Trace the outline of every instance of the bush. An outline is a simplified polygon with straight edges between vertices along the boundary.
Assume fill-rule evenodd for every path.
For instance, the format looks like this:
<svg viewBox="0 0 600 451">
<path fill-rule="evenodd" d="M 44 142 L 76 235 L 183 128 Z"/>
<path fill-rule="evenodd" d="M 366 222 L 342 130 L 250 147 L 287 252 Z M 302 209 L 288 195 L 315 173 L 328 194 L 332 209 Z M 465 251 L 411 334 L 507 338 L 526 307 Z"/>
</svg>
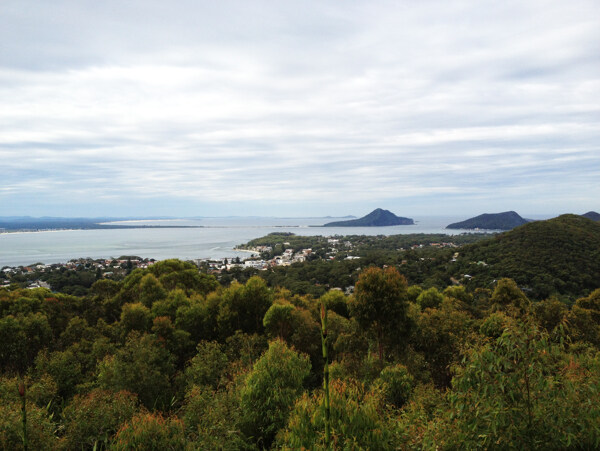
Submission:
<svg viewBox="0 0 600 451">
<path fill-rule="evenodd" d="M 414 379 L 409 373 L 405 366 L 398 364 L 397 365 L 389 366 L 382 370 L 379 378 L 376 382 L 380 383 L 382 387 L 385 399 L 389 403 L 398 408 L 402 407 L 408 400 L 414 386 Z"/>
<path fill-rule="evenodd" d="M 389 425 L 385 421 L 383 398 L 383 393 L 378 389 L 367 391 L 361 383 L 351 380 L 345 381 L 335 380 L 330 383 L 331 425 L 332 440 L 336 445 L 336 449 L 394 449 L 393 442 L 393 435 Z M 288 421 L 286 429 L 280 432 L 277 445 L 287 449 L 326 449 L 324 433 L 325 429 L 324 393 L 320 390 L 312 395 L 305 394 L 297 401 Z"/>
<path fill-rule="evenodd" d="M 123 423 L 130 420 L 137 410 L 137 396 L 126 391 L 114 392 L 97 389 L 85 395 L 76 395 L 63 412 L 65 428 L 65 436 L 62 442 L 66 449 L 105 449 L 110 440 Z"/>
<path fill-rule="evenodd" d="M 54 434 L 55 426 L 49 418 L 46 410 L 28 402 L 27 405 L 27 432 L 29 449 L 34 450 L 46 450 L 53 449 L 57 442 L 56 438 Z M 7 401 L 4 399 L 0 399 L 0 449 L 5 450 L 16 450 L 23 449 L 22 432 L 21 401 Z"/>
<path fill-rule="evenodd" d="M 120 451 L 129 451 L 133 450 L 148 451 L 184 450 L 186 446 L 183 423 L 182 421 L 176 418 L 164 418 L 161 414 L 141 413 L 134 417 L 124 425 L 120 429 L 110 447 L 111 450 Z"/>
<path fill-rule="evenodd" d="M 244 437 L 239 428 L 240 413 L 239 400 L 234 384 L 230 384 L 225 390 L 214 391 L 209 386 L 194 386 L 186 395 L 183 410 L 183 417 L 188 437 L 197 444 L 199 449 L 210 449 L 233 450 L 244 449 L 248 447 Z"/>
</svg>

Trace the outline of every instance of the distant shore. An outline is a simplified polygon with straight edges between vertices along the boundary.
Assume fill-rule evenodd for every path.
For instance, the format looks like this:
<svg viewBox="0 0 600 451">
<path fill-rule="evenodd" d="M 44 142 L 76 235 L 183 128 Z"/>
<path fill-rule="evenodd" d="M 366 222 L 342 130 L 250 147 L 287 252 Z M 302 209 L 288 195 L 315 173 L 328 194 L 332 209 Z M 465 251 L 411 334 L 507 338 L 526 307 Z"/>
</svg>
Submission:
<svg viewBox="0 0 600 451">
<path fill-rule="evenodd" d="M 0 230 L 0 234 L 31 233 L 60 232 L 66 232 L 92 230 L 123 230 L 146 229 L 171 229 L 194 228 L 205 228 L 205 226 L 196 226 L 182 225 L 178 226 L 174 225 L 151 225 L 127 226 L 112 225 L 110 226 L 88 227 L 74 228 L 59 228 L 37 229 L 4 229 Z"/>
</svg>

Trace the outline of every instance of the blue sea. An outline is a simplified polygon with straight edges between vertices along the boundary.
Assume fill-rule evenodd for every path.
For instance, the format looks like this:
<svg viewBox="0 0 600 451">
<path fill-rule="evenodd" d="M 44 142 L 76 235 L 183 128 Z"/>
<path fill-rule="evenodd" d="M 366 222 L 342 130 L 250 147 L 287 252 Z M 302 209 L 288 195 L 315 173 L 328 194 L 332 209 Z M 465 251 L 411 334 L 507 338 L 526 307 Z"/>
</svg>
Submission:
<svg viewBox="0 0 600 451">
<path fill-rule="evenodd" d="M 128 221 L 117 224 L 130 226 L 130 229 L 84 230 L 68 230 L 4 233 L 0 233 L 0 267 L 7 266 L 29 265 L 33 263 L 57 263 L 80 257 L 101 258 L 118 257 L 122 255 L 132 255 L 159 260 L 169 258 L 191 259 L 248 258 L 248 253 L 235 251 L 233 247 L 273 232 L 290 232 L 302 236 L 365 235 L 386 235 L 420 233 L 435 233 L 458 234 L 465 230 L 446 230 L 445 225 L 465 219 L 465 217 L 429 216 L 414 219 L 416 224 L 408 226 L 335 228 L 319 226 L 342 218 L 283 218 L 249 217 Z M 142 229 L 134 227 L 143 225 L 163 225 L 202 226 L 202 228 L 161 228 Z"/>
</svg>

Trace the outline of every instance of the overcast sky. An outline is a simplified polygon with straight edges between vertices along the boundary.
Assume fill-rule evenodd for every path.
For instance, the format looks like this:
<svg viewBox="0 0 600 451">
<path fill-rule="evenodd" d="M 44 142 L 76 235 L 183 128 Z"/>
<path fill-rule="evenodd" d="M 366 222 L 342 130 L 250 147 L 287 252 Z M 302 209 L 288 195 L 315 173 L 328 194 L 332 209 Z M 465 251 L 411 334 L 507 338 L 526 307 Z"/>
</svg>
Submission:
<svg viewBox="0 0 600 451">
<path fill-rule="evenodd" d="M 403 216 L 467 214 L 516 210 L 523 215 L 600 211 L 600 1 L 542 1 L 243 1 L 1 0 L 0 11 L 0 215 L 99 216 L 197 216 L 252 215 L 293 216 L 364 214 L 379 206 Z"/>
</svg>

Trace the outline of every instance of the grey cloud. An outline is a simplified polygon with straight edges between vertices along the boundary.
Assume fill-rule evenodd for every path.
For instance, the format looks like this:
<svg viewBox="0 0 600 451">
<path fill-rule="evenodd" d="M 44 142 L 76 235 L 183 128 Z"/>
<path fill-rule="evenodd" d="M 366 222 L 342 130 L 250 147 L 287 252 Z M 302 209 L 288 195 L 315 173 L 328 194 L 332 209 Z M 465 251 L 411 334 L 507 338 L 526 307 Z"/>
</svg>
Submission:
<svg viewBox="0 0 600 451">
<path fill-rule="evenodd" d="M 600 12 L 597 2 L 583 1 L 576 6 L 565 2 L 344 2 L 344 7 L 334 1 L 285 3 L 228 1 L 215 3 L 186 1 L 171 5 L 161 2 L 4 1 L 0 6 L 0 42 L 5 43 L 0 56 L 0 151 L 3 179 L 0 194 L 3 205 L 15 205 L 30 196 L 68 197 L 197 199 L 207 203 L 242 201 L 284 203 L 292 199 L 306 203 L 333 205 L 341 197 L 366 203 L 402 199 L 415 205 L 470 198 L 479 203 L 482 199 L 516 201 L 518 189 L 542 197 L 560 187 L 562 200 L 570 194 L 582 204 L 600 198 L 599 185 L 592 182 L 600 166 L 600 61 L 596 52 L 600 34 L 593 20 Z M 582 180 L 590 184 L 581 195 Z"/>
</svg>

